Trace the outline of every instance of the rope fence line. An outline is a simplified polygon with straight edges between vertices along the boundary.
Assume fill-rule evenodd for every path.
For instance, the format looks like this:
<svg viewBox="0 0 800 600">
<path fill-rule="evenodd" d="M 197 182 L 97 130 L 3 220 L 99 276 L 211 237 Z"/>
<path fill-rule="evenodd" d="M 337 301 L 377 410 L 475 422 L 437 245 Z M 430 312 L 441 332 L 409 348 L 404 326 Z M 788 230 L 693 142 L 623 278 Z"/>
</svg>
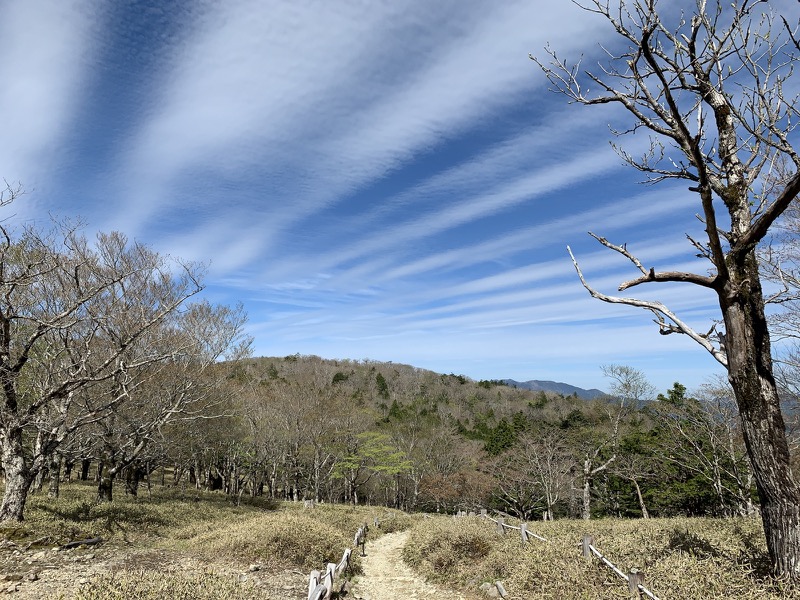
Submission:
<svg viewBox="0 0 800 600">
<path fill-rule="evenodd" d="M 594 555 L 618 576 L 626 581 L 632 598 L 640 599 L 643 595 L 653 600 L 660 600 L 655 594 L 644 586 L 644 573 L 634 568 L 626 574 L 601 553 L 594 545 L 593 537 L 587 534 L 582 537 L 583 557 L 590 561 Z M 459 511 L 453 518 L 472 516 L 476 516 L 495 523 L 497 532 L 504 536 L 507 529 L 519 531 L 523 545 L 529 543 L 531 538 L 535 538 L 541 541 L 550 543 L 547 538 L 528 531 L 528 524 L 522 521 L 518 527 L 506 523 L 504 517 L 491 518 L 486 509 L 481 509 L 480 515 L 473 512 Z M 501 582 L 496 580 L 495 585 L 501 598 L 506 598 L 506 592 Z"/>
<path fill-rule="evenodd" d="M 309 578 L 309 582 L 307 600 L 329 600 L 333 597 L 335 581 L 345 573 L 350 566 L 350 560 L 353 550 L 352 548 L 346 548 L 339 563 L 328 563 L 324 576 L 320 570 L 312 571 Z M 353 545 L 355 549 L 361 548 L 361 556 L 365 556 L 365 546 L 368 529 L 367 523 L 365 521 L 355 534 Z M 344 590 L 348 584 L 348 581 L 344 581 L 341 587 L 340 592 Z"/>
<path fill-rule="evenodd" d="M 640 598 L 642 593 L 653 600 L 658 600 L 660 599 L 644 586 L 644 574 L 635 568 L 630 570 L 627 575 L 623 572 L 602 554 L 593 544 L 594 541 L 591 535 L 584 535 L 582 544 L 584 557 L 591 561 L 592 554 L 599 559 L 615 573 L 621 578 L 627 581 L 629 589 L 633 597 Z"/>
<path fill-rule="evenodd" d="M 498 532 L 505 534 L 505 529 L 511 529 L 520 531 L 523 544 L 529 542 L 529 538 L 532 537 L 545 542 L 550 543 L 548 539 L 532 532 L 527 529 L 527 523 L 523 522 L 518 527 L 505 523 L 505 519 L 499 516 L 497 520 L 490 517 L 482 512 L 480 516 L 497 524 Z"/>
</svg>

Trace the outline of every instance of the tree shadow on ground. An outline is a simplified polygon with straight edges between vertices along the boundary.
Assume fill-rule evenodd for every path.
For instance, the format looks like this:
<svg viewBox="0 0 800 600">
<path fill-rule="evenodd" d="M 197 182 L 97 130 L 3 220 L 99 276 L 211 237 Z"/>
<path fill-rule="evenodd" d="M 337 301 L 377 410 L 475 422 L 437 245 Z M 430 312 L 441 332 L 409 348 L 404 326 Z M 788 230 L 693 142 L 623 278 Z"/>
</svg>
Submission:
<svg viewBox="0 0 800 600">
<path fill-rule="evenodd" d="M 676 528 L 670 533 L 667 547 L 673 551 L 682 552 L 702 558 L 714 558 L 726 556 L 726 554 L 703 537 L 684 529 Z"/>
</svg>

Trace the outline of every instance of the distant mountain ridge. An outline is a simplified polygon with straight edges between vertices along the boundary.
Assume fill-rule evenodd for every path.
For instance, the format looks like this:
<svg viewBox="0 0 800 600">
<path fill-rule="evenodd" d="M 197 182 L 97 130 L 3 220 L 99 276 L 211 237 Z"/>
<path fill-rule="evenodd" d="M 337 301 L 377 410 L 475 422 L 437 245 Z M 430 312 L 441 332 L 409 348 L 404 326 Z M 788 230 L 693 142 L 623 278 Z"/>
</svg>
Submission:
<svg viewBox="0 0 800 600">
<path fill-rule="evenodd" d="M 502 381 L 508 385 L 523 389 L 535 391 L 548 391 L 562 394 L 567 397 L 575 393 L 579 398 L 588 399 L 593 399 L 607 394 L 599 389 L 585 389 L 560 382 L 541 380 L 531 380 L 523 382 L 519 382 L 512 379 L 503 379 Z"/>
</svg>

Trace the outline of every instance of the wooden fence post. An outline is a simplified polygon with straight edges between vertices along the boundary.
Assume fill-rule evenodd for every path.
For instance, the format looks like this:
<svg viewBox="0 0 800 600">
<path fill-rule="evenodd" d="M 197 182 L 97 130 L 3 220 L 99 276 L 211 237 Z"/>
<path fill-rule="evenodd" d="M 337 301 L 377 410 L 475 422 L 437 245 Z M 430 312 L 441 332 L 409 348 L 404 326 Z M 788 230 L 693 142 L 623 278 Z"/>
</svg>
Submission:
<svg viewBox="0 0 800 600">
<path fill-rule="evenodd" d="M 320 577 L 321 573 L 317 570 L 313 570 L 310 575 L 308 591 L 308 599 L 310 600 L 313 596 L 316 589 L 319 584 Z"/>
<path fill-rule="evenodd" d="M 362 557 L 366 556 L 365 551 L 365 542 L 367 527 L 365 522 L 358 530 L 355 536 L 354 543 L 355 547 L 361 546 L 361 555 Z"/>
<path fill-rule="evenodd" d="M 641 598 L 639 587 L 644 585 L 644 574 L 636 569 L 634 568 L 629 571 L 628 576 L 628 582 L 629 592 L 631 593 L 631 597 L 637 599 L 637 600 Z"/>
<path fill-rule="evenodd" d="M 326 586 L 321 582 L 310 594 L 308 600 L 323 600 L 327 592 Z"/>
<path fill-rule="evenodd" d="M 505 533 L 505 527 L 504 518 L 500 517 L 498 517 L 497 522 L 497 531 L 502 535 L 506 534 Z"/>
<path fill-rule="evenodd" d="M 327 563 L 327 569 L 324 581 L 327 591 L 325 596 L 325 600 L 329 600 L 332 598 L 334 582 L 334 578 L 335 574 L 336 564 L 332 563 Z"/>
<path fill-rule="evenodd" d="M 583 557 L 588 560 L 591 560 L 592 554 L 590 547 L 594 542 L 592 535 L 585 534 L 582 541 Z"/>
<path fill-rule="evenodd" d="M 483 508 L 481 509 L 480 510 L 480 516 L 482 517 L 486 517 L 488 513 L 487 509 Z"/>
<path fill-rule="evenodd" d="M 529 542 L 529 534 L 527 530 L 527 524 L 523 522 L 523 523 L 520 524 L 520 532 L 523 545 Z"/>
<path fill-rule="evenodd" d="M 349 562 L 352 551 L 349 547 L 344 552 L 341 560 L 336 569 L 336 575 L 340 575 L 346 570 L 349 565 Z"/>
</svg>

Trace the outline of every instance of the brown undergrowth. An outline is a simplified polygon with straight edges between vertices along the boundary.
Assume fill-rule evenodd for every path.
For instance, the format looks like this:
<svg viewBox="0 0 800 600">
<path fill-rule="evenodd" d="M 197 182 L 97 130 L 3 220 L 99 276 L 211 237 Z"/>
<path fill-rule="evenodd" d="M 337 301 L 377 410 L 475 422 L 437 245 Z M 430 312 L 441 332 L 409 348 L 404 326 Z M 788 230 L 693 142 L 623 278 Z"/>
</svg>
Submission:
<svg viewBox="0 0 800 600">
<path fill-rule="evenodd" d="M 136 498 L 119 494 L 112 503 L 96 504 L 92 486 L 73 484 L 62 487 L 62 497 L 54 500 L 38 495 L 30 497 L 25 522 L 0 528 L 0 588 L 15 593 L 18 598 L 73 598 L 84 600 L 135 598 L 147 599 L 186 598 L 236 600 L 255 597 L 282 600 L 304 596 L 310 571 L 340 560 L 345 548 L 352 546 L 354 533 L 363 522 L 372 523 L 373 517 L 394 512 L 375 508 L 321 505 L 304 511 L 302 503 L 275 503 L 263 498 L 245 498 L 236 506 L 223 494 L 159 487 Z M 103 543 L 66 550 L 58 549 L 70 541 L 101 537 Z M 351 564 L 353 573 L 361 572 L 360 559 L 355 552 Z M 398 512 L 397 523 L 409 519 Z"/>
<path fill-rule="evenodd" d="M 493 523 L 476 517 L 456 518 L 436 518 L 417 523 L 412 530 L 404 555 L 408 562 L 430 579 L 455 584 L 503 581 L 509 600 L 552 599 L 567 600 L 591 598 L 629 598 L 627 584 L 597 559 L 588 561 L 582 557 L 581 541 L 584 534 L 593 535 L 595 547 L 624 573 L 635 567 L 645 573 L 645 586 L 663 600 L 730 599 L 757 600 L 783 600 L 800 597 L 800 588 L 771 580 L 766 571 L 768 565 L 760 523 L 757 519 L 680 519 L 561 521 L 528 525 L 530 530 L 548 539 L 523 545 L 518 532 L 509 531 L 503 536 L 497 533 Z"/>
</svg>

